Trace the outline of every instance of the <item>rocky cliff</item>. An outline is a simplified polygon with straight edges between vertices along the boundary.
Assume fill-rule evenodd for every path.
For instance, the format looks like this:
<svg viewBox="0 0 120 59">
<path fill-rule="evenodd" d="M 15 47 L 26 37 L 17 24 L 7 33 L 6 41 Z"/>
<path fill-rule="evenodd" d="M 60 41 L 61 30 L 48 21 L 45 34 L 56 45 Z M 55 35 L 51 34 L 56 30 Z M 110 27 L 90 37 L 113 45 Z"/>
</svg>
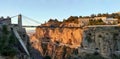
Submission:
<svg viewBox="0 0 120 59">
<path fill-rule="evenodd" d="M 43 55 L 48 55 L 52 57 L 53 57 L 54 53 L 56 53 L 55 57 L 59 57 L 63 59 L 63 56 L 61 56 L 65 54 L 63 53 L 69 54 L 70 53 L 71 55 L 74 49 L 75 48 L 80 47 L 81 41 L 82 43 L 83 34 L 83 30 L 80 28 L 36 28 L 36 32 L 33 36 L 32 35 L 30 40 L 32 43 L 34 44 L 32 44 L 35 49 L 39 50 L 42 54 Z M 63 54 L 60 56 L 56 55 L 58 54 L 62 54 L 61 53 Z M 55 44 L 59 44 L 61 46 L 56 45 L 55 47 Z M 64 48 L 66 50 L 67 48 L 67 51 L 64 51 Z M 44 42 L 49 42 L 45 44 L 44 43 Z M 68 45 L 69 46 L 64 46 L 64 45 Z M 69 53 L 67 53 L 68 50 Z"/>
<path fill-rule="evenodd" d="M 80 27 L 84 25 L 85 24 L 81 22 L 83 21 L 81 21 L 76 17 L 71 17 L 67 20 L 62 21 L 64 22 L 60 22 L 56 20 L 52 20 L 50 19 L 47 23 L 43 24 L 42 25 L 37 27 L 36 30 L 36 31 L 33 36 L 30 37 L 30 41 L 33 47 L 38 50 L 41 54 L 43 56 L 47 56 L 47 55 L 54 59 L 70 59 L 72 55 L 76 49 L 74 48 L 77 48 L 81 46 L 81 44 L 83 37 L 83 29 Z M 46 27 L 47 26 L 49 27 Z"/>
<path fill-rule="evenodd" d="M 62 22 L 58 22 L 57 20 L 51 20 L 46 23 L 41 25 L 36 28 L 36 32 L 30 37 L 30 41 L 32 46 L 33 47 L 40 52 L 42 56 L 49 56 L 53 59 L 73 59 L 75 58 L 80 59 L 78 58 L 86 59 L 93 58 L 98 59 L 111 58 L 115 56 L 116 57 L 114 53 L 119 51 L 120 49 L 119 44 L 120 46 L 120 39 L 119 41 L 120 33 L 120 27 L 116 25 L 115 26 L 109 25 L 108 26 L 106 25 L 102 26 L 104 25 L 96 26 L 98 25 L 89 26 L 85 26 L 86 24 L 86 22 L 82 21 L 81 22 L 79 18 L 78 20 L 75 16 L 75 19 L 71 18 Z M 79 19 L 79 22 L 76 21 L 78 21 Z M 87 58 L 88 57 L 90 58 Z"/>
<path fill-rule="evenodd" d="M 105 26 L 101 27 L 99 26 L 93 27 L 95 26 L 91 27 L 86 27 L 84 30 L 84 36 L 82 44 L 83 48 L 90 49 L 96 51 L 98 51 L 102 56 L 107 57 L 112 57 L 113 55 L 111 54 L 115 54 L 113 53 L 120 51 L 120 45 L 119 47 L 120 43 L 120 38 L 119 40 L 120 36 L 120 27 L 118 26 Z M 117 55 L 119 55 L 118 53 Z"/>
<path fill-rule="evenodd" d="M 38 40 L 43 40 L 44 42 L 44 39 L 49 39 L 53 42 L 58 41 L 60 43 L 74 45 L 80 45 L 80 42 L 82 42 L 82 36 L 83 38 L 82 34 L 83 36 L 82 32 L 83 34 L 83 30 L 79 28 L 52 28 L 54 29 L 48 28 L 37 28 L 36 31 L 35 35 L 37 39 L 38 38 L 40 39 Z"/>
<path fill-rule="evenodd" d="M 120 36 L 120 29 L 119 31 L 120 27 L 118 26 L 105 26 L 101 27 L 97 26 L 93 27 L 92 26 L 90 27 L 84 27 L 83 29 L 79 28 L 36 28 L 36 33 L 32 36 L 30 41 L 33 43 L 32 46 L 41 52 L 43 56 L 48 55 L 52 57 L 53 58 L 68 59 L 69 56 L 71 59 L 75 57 L 75 55 L 78 57 L 85 54 L 82 53 L 91 54 L 92 52 L 93 56 L 96 51 L 103 57 L 100 58 L 110 58 L 112 54 L 112 57 L 114 53 L 120 50 L 120 46 L 119 48 L 120 42 L 119 38 Z M 61 45 L 62 42 L 62 44 L 67 44 L 71 46 Z M 76 49 L 76 47 L 80 46 L 78 47 L 81 47 Z M 86 50 L 82 51 L 84 50 L 81 50 L 81 48 Z M 44 43 L 47 42 L 49 43 Z M 59 45 L 56 45 L 57 44 Z"/>
</svg>

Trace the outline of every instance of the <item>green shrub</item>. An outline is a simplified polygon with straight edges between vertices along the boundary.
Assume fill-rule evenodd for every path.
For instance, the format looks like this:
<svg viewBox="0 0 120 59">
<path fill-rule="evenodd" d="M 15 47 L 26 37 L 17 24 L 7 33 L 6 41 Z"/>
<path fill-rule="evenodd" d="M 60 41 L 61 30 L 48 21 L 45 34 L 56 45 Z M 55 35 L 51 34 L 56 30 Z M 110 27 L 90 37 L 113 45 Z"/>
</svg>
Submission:
<svg viewBox="0 0 120 59">
<path fill-rule="evenodd" d="M 13 33 L 8 31 L 8 29 L 6 25 L 3 25 L 2 34 L 0 38 L 0 54 L 4 56 L 13 56 L 17 54 L 17 50 L 14 48 L 13 48 L 15 43 L 17 42 L 15 37 L 14 37 Z"/>
<path fill-rule="evenodd" d="M 88 25 L 105 25 L 105 23 L 101 20 L 103 19 L 93 20 L 95 19 L 90 19 Z"/>
<path fill-rule="evenodd" d="M 7 28 L 7 25 L 3 25 L 2 29 L 3 27 L 2 31 L 4 34 L 8 34 L 9 32 Z"/>
<path fill-rule="evenodd" d="M 18 53 L 16 51 L 13 47 L 7 46 L 2 49 L 5 49 L 1 51 L 1 54 L 4 56 L 14 56 Z"/>
</svg>

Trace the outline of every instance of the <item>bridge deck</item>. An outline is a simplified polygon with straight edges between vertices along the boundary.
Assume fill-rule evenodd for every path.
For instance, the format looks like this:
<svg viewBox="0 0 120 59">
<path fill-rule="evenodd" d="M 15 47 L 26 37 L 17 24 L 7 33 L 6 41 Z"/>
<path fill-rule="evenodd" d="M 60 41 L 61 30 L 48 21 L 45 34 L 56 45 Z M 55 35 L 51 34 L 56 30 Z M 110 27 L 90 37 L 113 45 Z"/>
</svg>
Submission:
<svg viewBox="0 0 120 59">
<path fill-rule="evenodd" d="M 81 27 L 57 27 L 45 26 L 23 26 L 21 27 L 26 27 L 30 28 L 34 27 L 41 28 L 83 28 Z"/>
<path fill-rule="evenodd" d="M 21 26 L 23 27 L 34 28 L 38 27 L 36 28 L 84 28 L 82 27 L 58 27 L 46 26 Z M 115 27 L 120 26 L 120 25 L 92 25 L 88 26 L 83 26 L 86 27 Z"/>
</svg>

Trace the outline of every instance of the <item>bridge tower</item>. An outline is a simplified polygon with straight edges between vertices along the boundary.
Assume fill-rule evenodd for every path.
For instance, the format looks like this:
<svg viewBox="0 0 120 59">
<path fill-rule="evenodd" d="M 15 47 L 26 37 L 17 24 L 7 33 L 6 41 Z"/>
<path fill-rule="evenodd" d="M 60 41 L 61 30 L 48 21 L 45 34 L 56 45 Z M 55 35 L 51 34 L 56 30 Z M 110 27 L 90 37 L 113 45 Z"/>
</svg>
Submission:
<svg viewBox="0 0 120 59">
<path fill-rule="evenodd" d="M 20 13 L 18 16 L 18 24 L 19 28 L 22 28 L 22 15 Z"/>
</svg>

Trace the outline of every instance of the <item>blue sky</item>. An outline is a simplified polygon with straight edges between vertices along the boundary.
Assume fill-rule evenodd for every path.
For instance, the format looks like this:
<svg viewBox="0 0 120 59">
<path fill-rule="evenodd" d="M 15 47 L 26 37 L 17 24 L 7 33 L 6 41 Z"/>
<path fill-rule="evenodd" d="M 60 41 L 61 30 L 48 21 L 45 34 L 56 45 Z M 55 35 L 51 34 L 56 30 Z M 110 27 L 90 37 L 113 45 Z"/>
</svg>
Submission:
<svg viewBox="0 0 120 59">
<path fill-rule="evenodd" d="M 120 0 L 1 0 L 0 3 L 0 16 L 12 16 L 16 15 L 20 13 L 31 18 L 43 23 L 43 22 L 47 21 L 51 18 L 53 19 L 57 18 L 59 20 L 63 20 L 61 19 L 68 18 L 70 16 L 78 16 L 82 15 L 83 16 L 92 14 L 105 13 L 109 13 L 116 12 L 120 11 Z"/>
</svg>

